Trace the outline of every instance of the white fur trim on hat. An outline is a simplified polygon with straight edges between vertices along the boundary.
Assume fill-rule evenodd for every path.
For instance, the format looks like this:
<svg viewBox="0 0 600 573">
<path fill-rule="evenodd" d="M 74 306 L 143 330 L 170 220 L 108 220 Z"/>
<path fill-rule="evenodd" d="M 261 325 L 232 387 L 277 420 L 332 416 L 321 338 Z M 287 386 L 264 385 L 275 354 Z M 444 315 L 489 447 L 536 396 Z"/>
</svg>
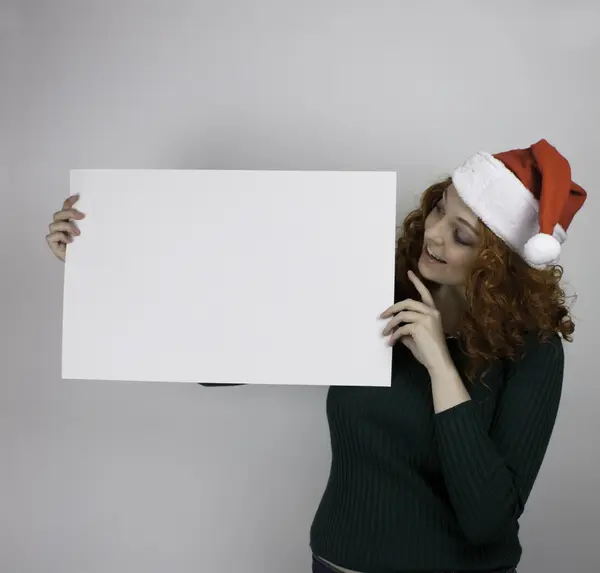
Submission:
<svg viewBox="0 0 600 573">
<path fill-rule="evenodd" d="M 528 188 L 500 161 L 487 152 L 478 152 L 472 156 L 452 173 L 452 181 L 459 195 L 465 203 L 491 230 L 517 252 L 532 266 L 544 265 L 555 261 L 560 253 L 560 246 L 566 239 L 566 232 L 559 224 L 554 228 L 553 237 L 548 236 L 549 241 L 542 237 L 536 237 L 539 233 L 539 203 Z M 535 237 L 535 241 L 528 242 Z"/>
</svg>

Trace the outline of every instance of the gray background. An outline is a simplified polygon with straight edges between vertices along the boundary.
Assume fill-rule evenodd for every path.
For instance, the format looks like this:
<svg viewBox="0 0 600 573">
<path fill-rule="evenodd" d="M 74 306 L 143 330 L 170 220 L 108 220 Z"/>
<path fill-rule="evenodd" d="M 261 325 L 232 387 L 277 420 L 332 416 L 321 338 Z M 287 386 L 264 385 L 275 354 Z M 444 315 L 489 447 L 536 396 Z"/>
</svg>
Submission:
<svg viewBox="0 0 600 573">
<path fill-rule="evenodd" d="M 591 197 L 572 228 L 563 258 L 569 283 L 579 292 L 577 342 L 569 347 L 564 398 L 550 451 L 522 522 L 525 551 L 521 572 L 574 571 L 592 573 L 600 569 L 598 550 L 599 515 L 597 325 L 598 256 L 589 242 L 600 215 L 595 189 L 598 183 L 600 5 L 594 1 L 350 1 L 318 1 L 0 0 L 0 144 L 2 204 L 1 361 L 3 372 L 0 403 L 0 571 L 10 573 L 132 573 L 222 571 L 307 573 L 309 569 L 308 529 L 328 475 L 329 445 L 324 409 L 325 388 L 255 387 L 208 389 L 193 385 L 61 381 L 60 354 L 63 267 L 45 246 L 46 226 L 68 192 L 70 168 L 397 169 L 400 214 L 404 214 L 424 188 L 478 148 L 498 151 L 548 137 L 571 161 L 576 180 L 589 189 Z M 174 196 L 164 213 L 169 218 L 185 207 Z M 113 233 L 128 224 L 115 213 Z M 157 228 L 156 241 L 169 240 Z"/>
</svg>

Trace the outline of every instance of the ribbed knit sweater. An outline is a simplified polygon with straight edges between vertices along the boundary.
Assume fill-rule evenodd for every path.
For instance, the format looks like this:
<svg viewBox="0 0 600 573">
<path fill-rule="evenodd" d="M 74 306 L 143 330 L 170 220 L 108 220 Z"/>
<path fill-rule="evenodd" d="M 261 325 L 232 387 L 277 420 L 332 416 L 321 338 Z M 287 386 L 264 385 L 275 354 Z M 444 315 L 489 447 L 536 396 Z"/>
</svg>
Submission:
<svg viewBox="0 0 600 573">
<path fill-rule="evenodd" d="M 330 387 L 327 399 L 327 415 L 331 437 L 332 462 L 329 479 L 310 531 L 310 545 L 314 554 L 341 567 L 365 573 L 421 573 L 439 571 L 485 571 L 504 570 L 517 565 L 522 554 L 518 522 L 542 463 L 555 423 L 562 389 L 564 362 L 562 341 L 557 335 L 542 343 L 535 335 L 528 335 L 523 356 L 515 361 L 496 361 L 483 379 L 465 383 L 471 400 L 435 415 L 429 373 L 401 343 L 394 347 L 392 387 Z M 455 339 L 447 342 L 458 372 L 465 372 L 466 359 Z M 201 384 L 205 386 L 225 386 L 229 384 Z"/>
<path fill-rule="evenodd" d="M 396 573 L 436 571 L 489 571 L 517 565 L 522 553 L 517 524 L 544 458 L 556 419 L 562 387 L 564 361 L 563 346 L 558 335 L 544 343 L 529 334 L 524 355 L 516 361 L 497 361 L 482 381 L 465 382 L 471 400 L 435 415 L 428 372 L 401 343 L 394 348 L 392 387 L 330 387 L 327 400 L 327 414 L 331 435 L 332 463 L 328 483 L 311 528 L 310 544 L 314 554 L 342 567 L 366 573 Z M 456 340 L 449 340 L 449 348 L 459 372 L 464 372 L 465 358 Z"/>
</svg>

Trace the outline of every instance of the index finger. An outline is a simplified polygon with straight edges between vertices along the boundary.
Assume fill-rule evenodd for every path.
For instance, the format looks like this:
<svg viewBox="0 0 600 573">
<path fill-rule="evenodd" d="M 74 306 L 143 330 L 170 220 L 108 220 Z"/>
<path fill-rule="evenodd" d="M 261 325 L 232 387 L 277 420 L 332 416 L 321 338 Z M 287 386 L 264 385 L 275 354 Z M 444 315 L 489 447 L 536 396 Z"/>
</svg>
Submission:
<svg viewBox="0 0 600 573">
<path fill-rule="evenodd" d="M 71 208 L 78 200 L 79 198 L 79 194 L 74 194 L 66 199 L 63 204 L 63 210 L 67 210 Z"/>
<path fill-rule="evenodd" d="M 408 270 L 408 276 L 411 281 L 415 286 L 420 295 L 424 303 L 433 308 L 436 308 L 435 302 L 430 292 L 427 288 L 417 276 L 414 272 Z"/>
</svg>

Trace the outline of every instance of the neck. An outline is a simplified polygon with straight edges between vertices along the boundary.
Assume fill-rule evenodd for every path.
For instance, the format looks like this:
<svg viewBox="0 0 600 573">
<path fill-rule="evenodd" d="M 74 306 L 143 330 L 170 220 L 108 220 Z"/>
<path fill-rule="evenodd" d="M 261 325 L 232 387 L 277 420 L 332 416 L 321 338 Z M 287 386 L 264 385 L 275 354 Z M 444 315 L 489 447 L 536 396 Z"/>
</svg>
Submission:
<svg viewBox="0 0 600 573">
<path fill-rule="evenodd" d="M 446 334 L 452 335 L 457 332 L 462 316 L 466 306 L 466 301 L 464 295 L 464 289 L 454 286 L 440 285 L 432 294 L 437 308 L 441 314 L 443 327 Z"/>
</svg>

